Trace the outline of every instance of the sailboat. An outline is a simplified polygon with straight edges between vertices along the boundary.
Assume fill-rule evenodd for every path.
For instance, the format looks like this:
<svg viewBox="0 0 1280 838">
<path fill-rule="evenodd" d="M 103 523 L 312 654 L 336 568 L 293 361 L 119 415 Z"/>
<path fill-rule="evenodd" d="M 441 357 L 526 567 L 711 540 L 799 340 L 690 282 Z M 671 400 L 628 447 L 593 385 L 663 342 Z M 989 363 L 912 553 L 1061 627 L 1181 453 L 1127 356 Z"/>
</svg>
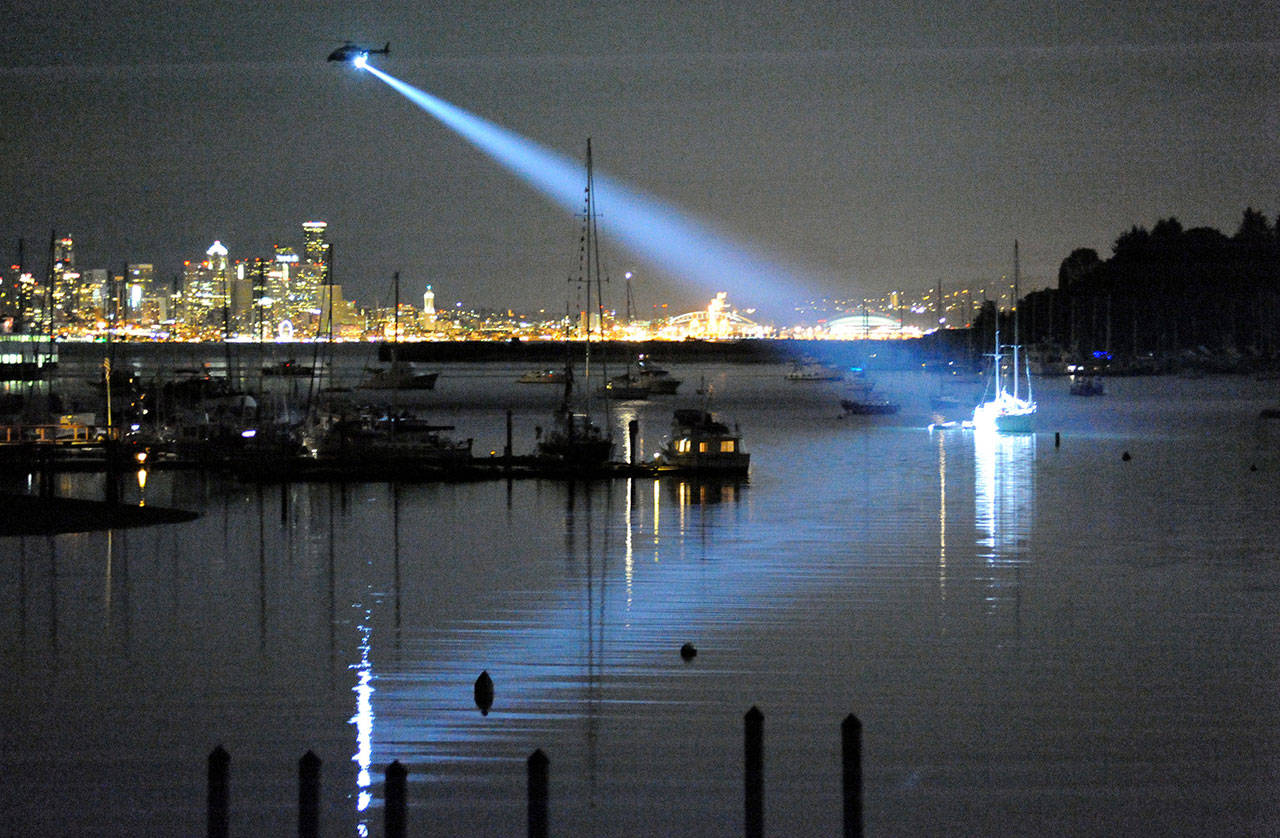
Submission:
<svg viewBox="0 0 1280 838">
<path fill-rule="evenodd" d="M 585 382 L 582 391 L 586 403 L 583 410 L 575 410 L 575 381 L 567 334 L 565 368 L 562 400 L 553 418 L 553 425 L 545 434 L 539 433 L 537 456 L 574 471 L 597 469 L 607 464 L 613 454 L 614 446 L 611 434 L 591 418 L 591 329 L 589 316 L 585 318 L 584 363 Z M 580 251 L 586 295 L 586 312 L 591 310 L 592 279 L 596 284 L 596 297 L 600 324 L 602 328 L 604 308 L 600 298 L 602 288 L 599 265 L 598 236 L 595 210 L 591 143 L 588 137 L 586 159 L 587 183 L 585 193 L 584 229 Z M 605 398 L 605 427 L 608 423 L 608 398 Z"/>
<path fill-rule="evenodd" d="M 419 390 L 433 390 L 439 373 L 422 369 L 418 364 L 400 359 L 397 352 L 400 334 L 399 313 L 400 300 L 399 275 L 398 270 L 393 276 L 393 338 L 390 348 L 390 364 L 386 367 L 366 367 L 366 377 L 356 386 L 360 389 Z"/>
<path fill-rule="evenodd" d="M 999 317 L 997 312 L 995 327 L 995 343 L 993 359 L 993 373 L 982 401 L 974 408 L 973 425 L 975 429 L 1008 433 L 1032 433 L 1037 408 L 1031 390 L 1030 372 L 1025 359 L 1020 360 L 1020 347 L 1018 341 L 1018 322 L 1017 315 L 1019 270 L 1018 265 L 1018 246 L 1015 240 L 1014 303 L 1014 342 L 1006 347 L 1000 343 Z M 1011 373 L 1008 378 L 1013 392 L 1008 389 L 1003 371 L 1006 348 L 1011 351 L 1012 364 Z M 1025 395 L 1020 392 L 1020 370 L 1025 370 Z"/>
</svg>

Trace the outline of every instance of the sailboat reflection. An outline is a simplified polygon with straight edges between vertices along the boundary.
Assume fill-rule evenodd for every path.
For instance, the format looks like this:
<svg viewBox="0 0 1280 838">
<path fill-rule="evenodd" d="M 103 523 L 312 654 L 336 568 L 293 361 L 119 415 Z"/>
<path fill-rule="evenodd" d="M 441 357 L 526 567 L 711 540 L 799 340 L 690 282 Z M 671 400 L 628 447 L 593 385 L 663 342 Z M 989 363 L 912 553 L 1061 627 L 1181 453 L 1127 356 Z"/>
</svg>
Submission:
<svg viewBox="0 0 1280 838">
<path fill-rule="evenodd" d="M 1034 465 L 1036 456 L 1035 435 L 1009 435 L 975 429 L 974 434 L 975 523 L 978 534 L 978 557 L 985 561 L 990 574 L 991 591 L 987 598 L 989 608 L 994 608 L 1011 593 L 1016 581 L 1000 570 L 1008 567 L 1015 573 L 1025 562 L 1035 511 Z"/>
</svg>

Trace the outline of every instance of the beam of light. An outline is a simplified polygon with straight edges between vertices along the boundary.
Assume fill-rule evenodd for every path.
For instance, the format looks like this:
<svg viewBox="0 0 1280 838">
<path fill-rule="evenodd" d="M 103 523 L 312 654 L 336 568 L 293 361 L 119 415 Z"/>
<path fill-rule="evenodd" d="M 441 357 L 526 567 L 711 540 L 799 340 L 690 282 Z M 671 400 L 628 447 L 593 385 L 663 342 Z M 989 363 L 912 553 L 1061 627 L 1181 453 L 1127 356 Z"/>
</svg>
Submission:
<svg viewBox="0 0 1280 838">
<path fill-rule="evenodd" d="M 804 270 L 775 260 L 714 231 L 691 216 L 609 178 L 593 174 L 595 204 L 608 219 L 606 233 L 636 257 L 648 261 L 676 279 L 692 281 L 709 294 L 728 290 L 742 306 L 791 307 L 796 300 L 814 298 L 816 283 Z M 559 154 L 366 64 L 363 68 L 413 102 L 568 212 L 581 212 L 585 179 L 583 164 Z"/>
</svg>

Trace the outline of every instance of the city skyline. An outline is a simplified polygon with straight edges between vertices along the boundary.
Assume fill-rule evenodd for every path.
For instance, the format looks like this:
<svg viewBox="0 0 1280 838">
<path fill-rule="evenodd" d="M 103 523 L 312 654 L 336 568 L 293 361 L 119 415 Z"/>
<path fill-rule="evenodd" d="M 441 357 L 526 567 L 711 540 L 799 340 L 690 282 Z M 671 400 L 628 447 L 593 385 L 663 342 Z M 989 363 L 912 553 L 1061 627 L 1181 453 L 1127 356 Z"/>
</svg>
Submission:
<svg viewBox="0 0 1280 838">
<path fill-rule="evenodd" d="M 1118 231 L 1174 215 L 1186 225 L 1230 229 L 1245 205 L 1274 214 L 1277 165 L 1268 147 L 1280 120 L 1272 72 L 1280 62 L 1280 24 L 1268 14 L 1219 2 L 1149 4 L 1141 9 L 990 6 L 940 9 L 926 21 L 896 6 L 854 11 L 814 4 L 693 11 L 676 5 L 577 8 L 558 2 L 439 11 L 392 3 L 373 11 L 285 3 L 239 15 L 228 4 L 205 2 L 173 9 L 144 1 L 114 8 L 61 1 L 0 33 L 0 97 L 8 118 L 0 149 L 9 163 L 0 179 L 0 252 L 10 259 L 20 236 L 37 259 L 50 229 L 75 236 L 87 265 L 150 262 L 162 278 L 217 239 L 246 254 L 261 254 L 291 235 L 297 219 L 325 218 L 336 232 L 335 280 L 355 298 L 373 300 L 397 270 L 407 284 L 448 289 L 446 296 L 480 306 L 532 308 L 564 299 L 579 224 L 359 71 L 323 61 L 333 38 L 392 42 L 392 53 L 375 59 L 397 76 L 572 159 L 594 137 L 597 169 L 785 262 L 801 264 L 816 282 L 793 298 L 870 296 L 890 290 L 996 279 L 1010 270 L 1012 241 L 1021 240 L 1024 277 L 1053 280 L 1060 262 L 1080 246 L 1108 253 Z M 692 308 L 709 294 L 612 247 L 605 257 L 614 280 L 629 270 L 641 309 L 660 302 Z M 609 207 L 601 206 L 601 231 L 610 240 Z"/>
</svg>

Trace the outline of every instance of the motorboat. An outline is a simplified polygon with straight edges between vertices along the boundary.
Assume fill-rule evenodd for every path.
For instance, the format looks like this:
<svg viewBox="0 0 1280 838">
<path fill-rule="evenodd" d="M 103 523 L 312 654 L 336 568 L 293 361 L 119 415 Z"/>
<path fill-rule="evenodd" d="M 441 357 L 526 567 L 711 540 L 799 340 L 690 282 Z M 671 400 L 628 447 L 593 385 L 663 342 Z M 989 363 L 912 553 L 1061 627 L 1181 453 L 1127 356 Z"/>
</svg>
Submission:
<svg viewBox="0 0 1280 838">
<path fill-rule="evenodd" d="M 745 476 L 749 469 L 750 454 L 742 450 L 741 437 L 736 428 L 732 430 L 708 411 L 698 409 L 677 409 L 674 414 L 670 435 L 664 441 L 662 448 L 654 457 L 658 472 L 685 472 L 703 475 Z"/>
<path fill-rule="evenodd" d="M 872 397 L 868 394 L 860 397 L 843 398 L 839 401 L 846 415 L 889 415 L 898 413 L 901 407 L 898 403 L 885 399 Z"/>
<path fill-rule="evenodd" d="M 356 386 L 360 389 L 421 390 L 433 390 L 438 376 L 438 372 L 424 370 L 418 365 L 412 362 L 395 360 L 385 367 L 366 367 L 366 378 Z"/>
<path fill-rule="evenodd" d="M 1102 380 L 1096 376 L 1078 376 L 1073 376 L 1069 389 L 1071 395 L 1088 397 L 1093 396 L 1100 396 L 1105 394 L 1105 389 Z"/>
<path fill-rule="evenodd" d="M 785 376 L 788 381 L 798 382 L 839 381 L 845 378 L 844 371 L 837 367 L 815 361 L 808 360 L 794 362 L 791 369 Z"/>
<path fill-rule="evenodd" d="M 522 374 L 517 380 L 518 383 L 527 384 L 563 384 L 565 379 L 565 370 L 561 368 L 546 368 L 530 370 Z"/>
<path fill-rule="evenodd" d="M 637 382 L 648 390 L 651 395 L 671 395 L 676 393 L 681 383 L 681 380 L 673 378 L 669 371 L 657 365 L 645 354 L 641 354 L 637 361 L 635 375 Z"/>
</svg>

